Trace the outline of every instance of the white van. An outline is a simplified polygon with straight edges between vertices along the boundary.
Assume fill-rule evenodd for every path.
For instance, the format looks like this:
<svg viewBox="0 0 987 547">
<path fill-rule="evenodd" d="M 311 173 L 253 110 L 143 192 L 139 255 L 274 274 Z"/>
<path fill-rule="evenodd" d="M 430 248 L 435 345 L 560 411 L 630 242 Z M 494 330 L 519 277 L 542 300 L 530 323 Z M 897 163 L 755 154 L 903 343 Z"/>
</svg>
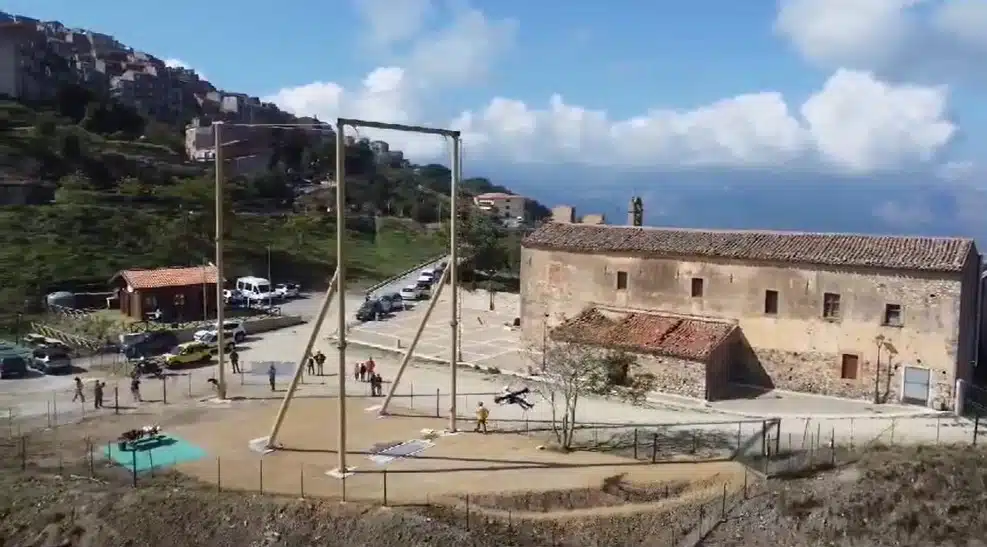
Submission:
<svg viewBox="0 0 987 547">
<path fill-rule="evenodd" d="M 272 285 L 269 280 L 262 278 L 251 276 L 241 277 L 237 279 L 235 288 L 239 291 L 242 296 L 251 301 L 263 301 L 276 299 L 277 295 L 272 292 Z"/>
</svg>

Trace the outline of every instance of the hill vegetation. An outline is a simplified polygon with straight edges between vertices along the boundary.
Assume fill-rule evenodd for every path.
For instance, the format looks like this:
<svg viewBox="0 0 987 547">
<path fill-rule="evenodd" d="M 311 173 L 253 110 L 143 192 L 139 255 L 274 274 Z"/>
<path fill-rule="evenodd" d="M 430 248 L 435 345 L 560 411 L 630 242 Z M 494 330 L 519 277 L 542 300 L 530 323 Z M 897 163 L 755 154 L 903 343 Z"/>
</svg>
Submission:
<svg viewBox="0 0 987 547">
<path fill-rule="evenodd" d="M 214 174 L 210 165 L 186 161 L 181 127 L 162 124 L 78 87 L 67 86 L 51 104 L 32 104 L 0 100 L 0 173 L 6 206 L 0 209 L 0 269 L 6 282 L 0 290 L 0 328 L 19 314 L 35 312 L 45 293 L 55 290 L 104 290 L 107 280 L 119 269 L 201 264 L 214 259 Z M 335 164 L 335 146 L 331 139 L 314 139 L 301 132 L 273 129 L 273 152 L 268 170 L 249 176 L 232 177 L 224 187 L 226 260 L 231 275 L 272 273 L 275 278 L 310 284 L 325 283 L 335 266 L 335 191 L 320 185 Z M 383 279 L 443 252 L 448 243 L 447 228 L 442 222 L 449 214 L 449 170 L 441 165 L 378 164 L 366 140 L 346 148 L 348 228 L 352 275 L 368 279 Z M 517 270 L 519 237 L 462 201 L 463 241 L 476 255 L 476 267 L 496 271 Z M 479 177 L 464 181 L 463 196 L 506 189 Z M 546 216 L 545 208 L 533 203 L 533 216 Z"/>
</svg>

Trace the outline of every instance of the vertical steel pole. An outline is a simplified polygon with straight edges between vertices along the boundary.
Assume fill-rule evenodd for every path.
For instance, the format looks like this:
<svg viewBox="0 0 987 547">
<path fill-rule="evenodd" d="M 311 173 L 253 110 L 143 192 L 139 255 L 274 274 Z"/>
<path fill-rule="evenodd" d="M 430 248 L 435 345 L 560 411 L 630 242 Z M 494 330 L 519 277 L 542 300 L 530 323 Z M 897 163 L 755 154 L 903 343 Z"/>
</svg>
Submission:
<svg viewBox="0 0 987 547">
<path fill-rule="evenodd" d="M 448 265 L 449 273 L 449 282 L 451 290 L 450 309 L 450 331 L 451 335 L 450 354 L 450 394 L 451 400 L 449 430 L 453 432 L 457 431 L 457 380 L 458 358 L 458 285 L 457 220 L 458 214 L 457 197 L 460 175 L 460 140 L 458 136 L 452 136 L 452 155 L 450 201 L 450 260 Z"/>
<path fill-rule="evenodd" d="M 346 385 L 347 370 L 346 361 L 346 312 L 345 303 L 346 289 L 345 248 L 344 244 L 346 231 L 345 218 L 346 208 L 344 182 L 345 157 L 346 153 L 344 132 L 345 124 L 337 119 L 336 138 L 336 202 L 337 232 L 336 236 L 338 323 L 338 421 L 338 470 L 344 477 L 347 472 L 346 458 L 347 454 Z"/>
<path fill-rule="evenodd" d="M 224 281 L 223 240 L 224 222 L 223 161 L 222 150 L 223 146 L 222 133 L 223 122 L 214 122 L 215 154 L 215 239 L 216 298 L 217 334 L 218 351 L 217 355 L 218 367 L 218 385 L 217 394 L 219 399 L 224 400 L 227 395 L 227 387 L 225 371 L 224 334 L 223 324 L 224 318 L 224 300 L 223 295 Z"/>
<path fill-rule="evenodd" d="M 313 325 L 311 334 L 296 368 L 294 374 L 277 414 L 268 439 L 267 448 L 276 449 L 276 440 L 290 404 L 301 378 L 310 355 L 320 332 L 326 315 L 335 292 L 339 274 L 334 274 L 330 281 L 324 300 Z"/>
</svg>

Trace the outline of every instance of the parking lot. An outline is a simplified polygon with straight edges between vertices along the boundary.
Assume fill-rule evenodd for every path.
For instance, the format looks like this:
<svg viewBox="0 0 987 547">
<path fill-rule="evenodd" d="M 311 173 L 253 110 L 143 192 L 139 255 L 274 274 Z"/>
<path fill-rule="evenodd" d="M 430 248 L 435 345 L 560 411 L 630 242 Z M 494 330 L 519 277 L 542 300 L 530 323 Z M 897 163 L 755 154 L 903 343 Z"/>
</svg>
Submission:
<svg viewBox="0 0 987 547">
<path fill-rule="evenodd" d="M 518 295 L 497 292 L 492 296 L 484 291 L 468 292 L 462 291 L 460 295 L 461 304 L 458 308 L 460 319 L 460 362 L 506 370 L 524 370 L 533 363 L 533 354 L 522 347 L 519 328 L 512 325 L 519 312 Z M 352 341 L 396 350 L 409 348 L 428 306 L 428 301 L 420 301 L 413 309 L 397 312 L 383 320 L 356 324 L 348 331 Z M 453 315 L 449 294 L 442 294 L 431 316 L 428 320 L 414 353 L 417 357 L 448 360 L 452 351 L 450 320 Z M 493 310 L 489 309 L 492 300 Z"/>
</svg>

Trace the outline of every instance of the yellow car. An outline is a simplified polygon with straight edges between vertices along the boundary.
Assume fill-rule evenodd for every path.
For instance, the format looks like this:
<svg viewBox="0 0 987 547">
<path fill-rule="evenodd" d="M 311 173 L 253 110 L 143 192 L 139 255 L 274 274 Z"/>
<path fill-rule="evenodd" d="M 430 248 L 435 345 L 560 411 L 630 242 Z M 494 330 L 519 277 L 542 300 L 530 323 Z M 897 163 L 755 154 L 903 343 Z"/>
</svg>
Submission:
<svg viewBox="0 0 987 547">
<path fill-rule="evenodd" d="M 188 342 L 179 345 L 170 352 L 162 356 L 164 360 L 165 366 L 179 366 L 203 362 L 209 360 L 213 353 L 207 344 L 200 342 Z"/>
</svg>

